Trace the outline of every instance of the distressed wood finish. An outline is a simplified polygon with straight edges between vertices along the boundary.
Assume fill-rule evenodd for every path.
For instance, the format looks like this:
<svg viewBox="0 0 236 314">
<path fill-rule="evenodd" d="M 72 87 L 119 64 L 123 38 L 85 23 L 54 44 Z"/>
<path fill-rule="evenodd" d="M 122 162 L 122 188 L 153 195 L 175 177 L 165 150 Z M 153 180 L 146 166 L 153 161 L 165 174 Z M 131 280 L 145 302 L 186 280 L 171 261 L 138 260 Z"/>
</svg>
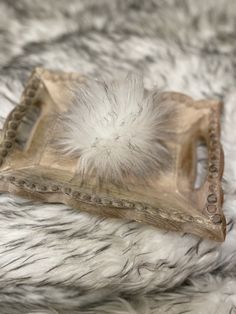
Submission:
<svg viewBox="0 0 236 314">
<path fill-rule="evenodd" d="M 222 148 L 220 142 L 220 116 L 222 104 L 212 100 L 195 101 L 191 98 L 180 93 L 168 92 L 163 93 L 161 97 L 175 101 L 178 109 L 176 132 L 176 137 L 166 144 L 170 150 L 173 157 L 171 164 L 157 177 L 152 177 L 146 182 L 137 182 L 127 179 L 125 187 L 117 186 L 110 184 L 97 185 L 95 179 L 84 183 L 75 171 L 78 160 L 69 158 L 59 153 L 53 144 L 54 139 L 62 129 L 58 115 L 68 110 L 72 97 L 71 88 L 84 83 L 86 78 L 76 73 L 68 73 L 52 72 L 42 69 L 36 69 L 33 73 L 23 94 L 20 103 L 10 114 L 6 120 L 1 138 L 0 151 L 1 180 L 0 190 L 5 191 L 28 198 L 48 202 L 55 202 L 64 203 L 81 210 L 108 217 L 130 219 L 145 223 L 164 229 L 189 233 L 223 242 L 225 235 L 225 218 L 222 210 L 223 194 L 221 186 L 221 181 L 224 165 Z M 199 139 L 203 139 L 208 147 L 208 175 L 199 189 L 194 188 L 196 173 L 196 144 Z"/>
</svg>

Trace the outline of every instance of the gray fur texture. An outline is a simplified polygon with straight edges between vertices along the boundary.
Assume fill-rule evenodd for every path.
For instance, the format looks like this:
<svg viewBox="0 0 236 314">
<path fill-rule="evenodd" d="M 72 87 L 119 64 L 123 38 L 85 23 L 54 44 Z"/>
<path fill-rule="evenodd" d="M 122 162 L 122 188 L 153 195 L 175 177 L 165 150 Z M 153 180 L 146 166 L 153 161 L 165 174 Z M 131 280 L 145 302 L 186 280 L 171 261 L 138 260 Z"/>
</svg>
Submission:
<svg viewBox="0 0 236 314">
<path fill-rule="evenodd" d="M 188 313 L 231 314 L 236 313 L 236 173 L 236 127 L 236 87 L 236 45 L 235 34 L 236 2 L 232 0 L 95 0 L 43 0 L 39 1 L 23 0 L 0 0 L 0 119 L 1 125 L 8 113 L 18 101 L 26 80 L 34 67 L 39 66 L 66 71 L 76 71 L 100 79 L 111 79 L 132 71 L 143 73 L 145 88 L 157 87 L 162 90 L 174 90 L 186 93 L 197 99 L 209 97 L 224 101 L 225 107 L 222 119 L 222 139 L 225 151 L 226 164 L 224 178 L 225 201 L 224 208 L 227 219 L 227 237 L 225 243 L 219 244 L 188 235 L 165 232 L 133 222 L 99 218 L 59 205 L 37 204 L 4 194 L 0 195 L 0 314 L 111 314 L 159 314 L 166 313 L 175 314 Z"/>
</svg>

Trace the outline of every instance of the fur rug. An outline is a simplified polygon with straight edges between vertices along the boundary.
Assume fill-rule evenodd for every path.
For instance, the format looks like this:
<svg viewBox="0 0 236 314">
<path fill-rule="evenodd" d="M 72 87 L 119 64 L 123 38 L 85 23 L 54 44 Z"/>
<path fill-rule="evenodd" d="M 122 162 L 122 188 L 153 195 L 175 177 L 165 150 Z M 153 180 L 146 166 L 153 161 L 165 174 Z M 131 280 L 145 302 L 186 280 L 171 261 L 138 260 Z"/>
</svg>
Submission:
<svg viewBox="0 0 236 314">
<path fill-rule="evenodd" d="M 225 201 L 224 209 L 227 220 L 227 239 L 222 245 L 189 235 L 165 232 L 133 222 L 99 218 L 59 205 L 38 204 L 3 194 L 0 198 L 0 314 L 76 314 L 80 313 L 121 314 L 129 313 L 156 314 L 206 313 L 211 314 L 236 313 L 236 153 L 236 109 L 235 105 L 236 91 L 236 45 L 235 34 L 236 2 L 232 0 L 81 0 L 43 0 L 39 1 L 21 0 L 0 0 L 0 114 L 2 123 L 9 112 L 18 101 L 26 80 L 34 67 L 39 66 L 66 71 L 76 71 L 100 79 L 112 79 L 129 72 L 139 71 L 144 77 L 145 89 L 156 87 L 162 90 L 174 90 L 186 93 L 197 99 L 206 98 L 217 98 L 225 102 L 222 134 L 226 163 L 224 178 Z"/>
</svg>

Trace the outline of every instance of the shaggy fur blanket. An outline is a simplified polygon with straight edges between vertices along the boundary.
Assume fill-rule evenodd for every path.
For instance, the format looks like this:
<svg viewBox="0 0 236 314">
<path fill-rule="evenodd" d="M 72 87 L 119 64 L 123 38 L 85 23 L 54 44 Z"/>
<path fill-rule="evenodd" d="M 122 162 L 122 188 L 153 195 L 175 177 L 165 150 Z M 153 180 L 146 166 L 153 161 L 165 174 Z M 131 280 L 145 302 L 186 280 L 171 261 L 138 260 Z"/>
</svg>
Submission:
<svg viewBox="0 0 236 314">
<path fill-rule="evenodd" d="M 0 194 L 0 314 L 50 314 L 107 313 L 177 314 L 186 313 L 229 314 L 236 313 L 236 175 L 235 152 L 236 136 L 236 58 L 236 2 L 232 0 L 164 0 L 43 0 L 39 1 L 21 0 L 0 0 L 0 106 L 1 125 L 9 112 L 18 101 L 26 80 L 33 69 L 37 66 L 66 71 L 77 71 L 93 77 L 110 79 L 136 70 L 143 74 L 146 89 L 155 86 L 162 90 L 173 90 L 186 93 L 197 99 L 213 98 L 222 100 L 225 105 L 222 120 L 222 139 L 225 152 L 225 170 L 223 183 L 225 194 L 224 210 L 227 220 L 227 240 L 222 244 L 200 239 L 194 236 L 162 231 L 130 221 L 100 219 L 62 205 L 34 203 L 5 194 Z"/>
</svg>

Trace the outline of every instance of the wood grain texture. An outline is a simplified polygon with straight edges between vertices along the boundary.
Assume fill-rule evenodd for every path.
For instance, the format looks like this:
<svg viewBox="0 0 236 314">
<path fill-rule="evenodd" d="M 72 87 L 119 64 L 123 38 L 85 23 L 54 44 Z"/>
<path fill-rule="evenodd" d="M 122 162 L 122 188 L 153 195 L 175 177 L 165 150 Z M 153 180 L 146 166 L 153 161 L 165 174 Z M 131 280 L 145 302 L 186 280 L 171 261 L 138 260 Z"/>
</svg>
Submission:
<svg viewBox="0 0 236 314">
<path fill-rule="evenodd" d="M 59 154 L 53 143 L 61 129 L 59 116 L 68 110 L 73 96 L 71 89 L 76 84 L 83 84 L 86 80 L 81 74 L 53 72 L 38 68 L 33 73 L 23 94 L 19 105 L 10 113 L 4 125 L 0 154 L 1 174 L 0 190 L 9 192 L 29 198 L 43 201 L 64 203 L 87 212 L 108 217 L 130 219 L 143 223 L 150 224 L 159 228 L 190 233 L 219 241 L 223 241 L 225 237 L 225 218 L 222 210 L 223 194 L 221 186 L 221 181 L 224 164 L 223 152 L 220 142 L 220 117 L 222 106 L 220 102 L 212 100 L 195 101 L 186 95 L 172 92 L 166 92 L 161 95 L 163 99 L 174 101 L 178 109 L 175 138 L 170 138 L 169 142 L 165 143 L 171 152 L 172 160 L 169 166 L 158 177 L 152 176 L 145 182 L 126 179 L 125 187 L 110 184 L 96 185 L 96 178 L 83 182 L 76 172 L 77 159 L 69 158 L 65 155 Z M 195 189 L 194 184 L 196 177 L 196 148 L 199 138 L 206 143 L 208 150 L 208 174 L 200 188 Z"/>
</svg>

